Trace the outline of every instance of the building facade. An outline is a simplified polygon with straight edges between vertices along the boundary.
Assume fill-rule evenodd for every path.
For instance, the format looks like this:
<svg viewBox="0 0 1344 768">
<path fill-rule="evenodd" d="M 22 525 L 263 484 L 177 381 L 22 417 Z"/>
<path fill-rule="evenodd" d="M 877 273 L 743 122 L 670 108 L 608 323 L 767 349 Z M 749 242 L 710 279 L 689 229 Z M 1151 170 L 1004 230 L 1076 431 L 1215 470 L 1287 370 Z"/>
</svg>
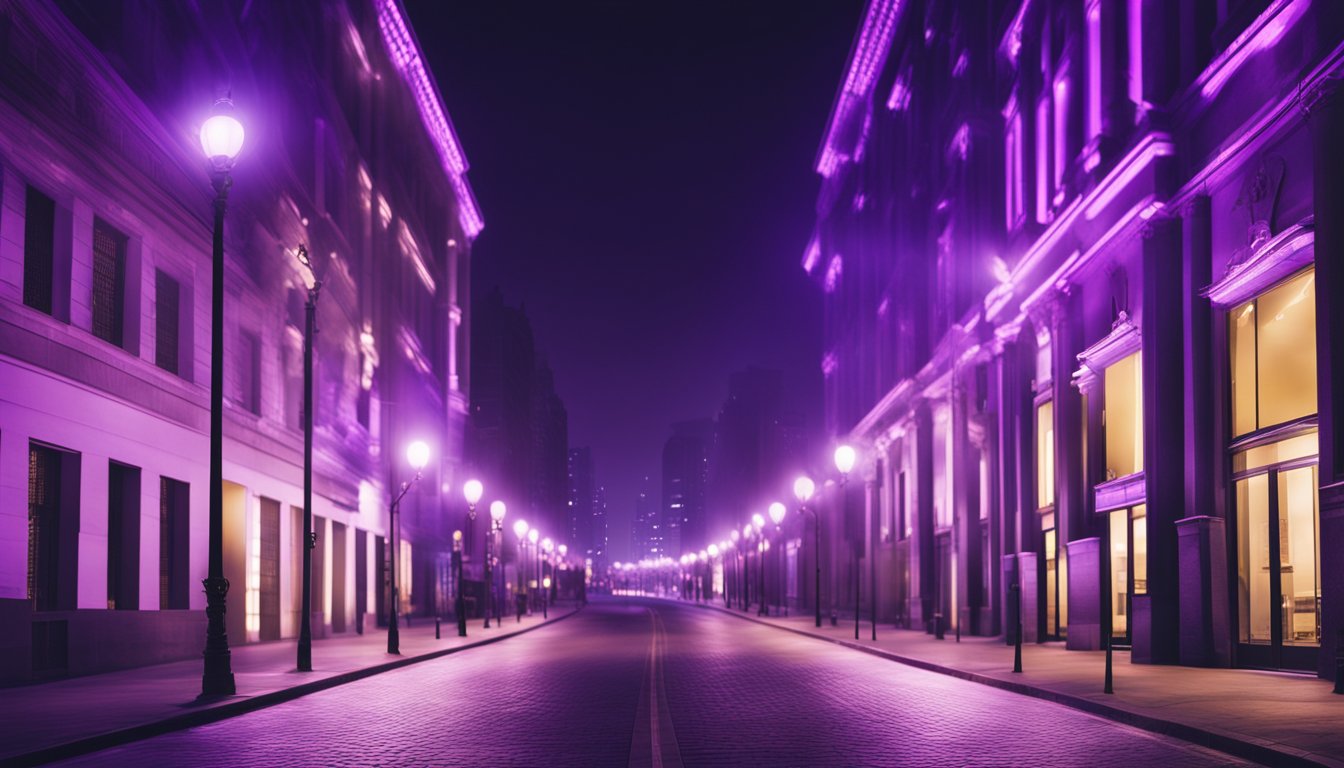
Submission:
<svg viewBox="0 0 1344 768">
<path fill-rule="evenodd" d="M 467 307 L 471 245 L 483 224 L 466 179 L 467 161 L 397 0 L 359 0 L 266 8 L 225 1 L 185 5 L 33 0 L 0 6 L 0 397 L 0 677 L 15 682 L 196 656 L 203 646 L 206 571 L 213 191 L 196 134 L 218 96 L 230 94 L 246 133 L 225 218 L 224 574 L 229 580 L 227 632 L 232 644 L 296 636 L 301 605 L 304 303 L 313 274 L 322 282 L 315 343 L 313 634 L 363 632 L 385 618 L 390 498 L 412 475 L 404 449 L 415 438 L 432 445 L 431 462 L 402 504 L 398 515 L 400 611 L 427 612 L 439 605 L 452 534 L 441 491 L 459 486 L 468 388 Z M 299 244 L 311 254 L 312 272 L 295 258 Z"/>
<path fill-rule="evenodd" d="M 1010 587 L 1019 585 L 1025 640 L 1064 640 L 1069 648 L 1097 649 L 1107 634 L 1137 662 L 1311 670 L 1332 677 L 1336 639 L 1344 620 L 1344 358 L 1337 252 L 1343 224 L 1336 140 L 1344 109 L 1336 88 L 1344 61 L 1344 6 L 1308 0 L 1225 0 L 1173 3 L 1144 0 L 1005 0 L 972 4 L 930 0 L 872 0 L 856 39 L 815 164 L 821 179 L 817 223 L 802 262 L 825 296 L 825 411 L 829 433 L 861 450 L 843 507 L 835 485 L 821 488 L 834 579 L 859 578 L 865 614 L 874 595 L 883 622 L 1010 638 L 1017 614 Z M 839 585 L 834 604 L 852 609 L 854 588 Z"/>
</svg>

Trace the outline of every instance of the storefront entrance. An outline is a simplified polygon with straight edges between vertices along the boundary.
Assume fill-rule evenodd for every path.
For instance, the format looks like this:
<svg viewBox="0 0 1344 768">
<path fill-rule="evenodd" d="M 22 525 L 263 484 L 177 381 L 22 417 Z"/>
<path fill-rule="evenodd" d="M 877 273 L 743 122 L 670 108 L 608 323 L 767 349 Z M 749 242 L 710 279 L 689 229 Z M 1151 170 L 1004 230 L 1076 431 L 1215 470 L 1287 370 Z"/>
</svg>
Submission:
<svg viewBox="0 0 1344 768">
<path fill-rule="evenodd" d="M 1146 504 L 1139 504 L 1132 507 L 1113 510 L 1108 513 L 1111 632 L 1112 640 L 1116 645 L 1127 646 L 1132 642 L 1129 622 L 1133 595 L 1147 593 L 1147 535 Z"/>
<path fill-rule="evenodd" d="M 1235 538 L 1238 579 L 1238 665 L 1258 668 L 1315 669 L 1320 640 L 1321 622 L 1316 447 L 1317 436 L 1314 432 L 1242 451 L 1233 456 L 1237 520 Z"/>
</svg>

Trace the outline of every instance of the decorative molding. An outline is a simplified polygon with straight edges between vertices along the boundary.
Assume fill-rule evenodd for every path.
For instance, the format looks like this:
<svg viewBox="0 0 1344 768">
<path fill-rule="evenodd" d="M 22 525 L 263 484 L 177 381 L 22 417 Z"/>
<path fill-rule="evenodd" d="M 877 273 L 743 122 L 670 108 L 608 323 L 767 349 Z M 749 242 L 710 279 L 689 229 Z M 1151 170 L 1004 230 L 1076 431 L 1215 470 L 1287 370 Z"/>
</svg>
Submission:
<svg viewBox="0 0 1344 768">
<path fill-rule="evenodd" d="M 1221 279 L 1201 291 L 1217 308 L 1225 309 L 1248 300 L 1288 276 L 1314 262 L 1314 217 L 1309 217 L 1301 223 L 1288 228 L 1271 239 L 1261 241 L 1255 249 L 1229 263 L 1227 271 Z"/>
<path fill-rule="evenodd" d="M 1139 472 L 1099 484 L 1094 487 L 1095 510 L 1099 513 L 1132 506 L 1146 501 L 1145 472 Z"/>
<path fill-rule="evenodd" d="M 1108 335 L 1076 356 L 1081 366 L 1073 374 L 1073 385 L 1085 394 L 1092 391 L 1107 367 L 1141 349 L 1142 345 L 1140 331 L 1138 327 L 1132 323 L 1127 312 L 1122 310 Z"/>
</svg>

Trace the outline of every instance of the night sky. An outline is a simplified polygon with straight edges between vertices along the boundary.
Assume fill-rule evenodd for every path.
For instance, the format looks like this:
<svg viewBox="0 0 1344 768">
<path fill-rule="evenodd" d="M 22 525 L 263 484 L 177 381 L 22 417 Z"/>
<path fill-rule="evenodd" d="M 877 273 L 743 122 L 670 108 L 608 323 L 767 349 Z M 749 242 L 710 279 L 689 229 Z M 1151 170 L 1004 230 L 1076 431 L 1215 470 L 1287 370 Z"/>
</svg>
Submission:
<svg viewBox="0 0 1344 768">
<path fill-rule="evenodd" d="M 537 3 L 406 0 L 406 6 L 471 163 L 470 178 L 487 223 L 473 251 L 476 296 L 498 284 L 511 304 L 523 302 L 569 412 L 570 446 L 592 446 L 599 482 L 607 487 L 612 557 L 627 557 L 633 504 L 644 475 L 657 496 L 662 445 L 674 420 L 715 416 L 726 395 L 729 373 L 751 365 L 782 369 L 792 384 L 786 399 L 814 431 L 820 428 L 821 297 L 798 265 L 813 221 L 818 179 L 811 166 L 862 8 L 860 0 L 811 2 Z"/>
</svg>

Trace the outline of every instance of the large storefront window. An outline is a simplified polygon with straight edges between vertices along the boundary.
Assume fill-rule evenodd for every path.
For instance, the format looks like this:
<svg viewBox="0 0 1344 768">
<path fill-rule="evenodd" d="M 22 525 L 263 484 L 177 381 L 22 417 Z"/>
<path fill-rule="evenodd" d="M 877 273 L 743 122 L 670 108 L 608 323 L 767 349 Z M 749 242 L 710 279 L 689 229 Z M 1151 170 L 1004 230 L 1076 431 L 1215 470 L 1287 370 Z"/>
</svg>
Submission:
<svg viewBox="0 0 1344 768">
<path fill-rule="evenodd" d="M 1047 401 L 1037 406 L 1036 417 L 1037 501 L 1037 508 L 1053 507 L 1055 501 L 1054 488 L 1053 413 L 1053 401 Z"/>
<path fill-rule="evenodd" d="M 1247 644 L 1269 646 L 1319 646 L 1320 635 L 1319 511 L 1317 505 L 1316 432 L 1237 453 L 1232 460 L 1236 479 L 1239 621 L 1240 640 Z"/>
<path fill-rule="evenodd" d="M 951 435 L 952 422 L 949 408 L 941 408 L 935 413 L 932 436 L 933 462 L 932 468 L 934 519 L 935 528 L 951 528 L 953 515 L 951 475 L 952 442 Z"/>
<path fill-rule="evenodd" d="M 1135 594 L 1147 594 L 1147 554 L 1146 505 L 1140 504 L 1133 507 L 1111 511 L 1109 516 L 1111 605 L 1112 636 L 1118 638 L 1129 638 L 1128 618 L 1130 613 L 1130 598 Z"/>
<path fill-rule="evenodd" d="M 1234 434 L 1238 436 L 1263 428 L 1313 414 L 1317 411 L 1314 270 L 1310 267 L 1248 302 L 1233 308 L 1229 314 L 1229 340 Z"/>
<path fill-rule="evenodd" d="M 1142 366 L 1139 352 L 1135 352 L 1107 367 L 1104 380 L 1104 415 L 1107 479 L 1120 478 L 1143 470 L 1143 431 Z"/>
</svg>

